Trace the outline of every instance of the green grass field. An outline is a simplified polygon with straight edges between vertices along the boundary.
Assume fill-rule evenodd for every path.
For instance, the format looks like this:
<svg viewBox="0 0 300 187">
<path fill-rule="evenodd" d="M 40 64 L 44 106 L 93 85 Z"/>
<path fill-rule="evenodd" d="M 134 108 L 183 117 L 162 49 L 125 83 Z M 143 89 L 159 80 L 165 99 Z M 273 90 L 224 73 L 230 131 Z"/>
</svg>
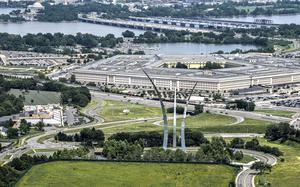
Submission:
<svg viewBox="0 0 300 187">
<path fill-rule="evenodd" d="M 228 125 L 235 121 L 234 118 L 221 115 L 204 113 L 199 115 L 192 117 L 187 120 L 186 127 L 189 128 L 199 129 L 204 133 L 264 133 L 267 126 L 272 124 L 271 122 L 261 121 L 262 120 L 246 119 L 241 123 L 234 125 Z M 116 127 L 108 128 L 103 129 L 104 133 L 108 135 L 119 132 L 127 132 L 150 131 L 162 131 L 163 126 L 157 126 L 153 124 L 153 121 L 149 122 L 135 123 L 130 124 Z M 177 126 L 178 130 L 180 129 L 181 119 L 177 119 Z M 170 130 L 172 127 L 172 121 L 169 122 Z"/>
<path fill-rule="evenodd" d="M 261 109 L 259 110 L 255 110 L 256 113 L 265 114 L 267 114 L 275 116 L 288 117 L 292 117 L 295 113 L 296 112 L 289 111 L 279 110 L 265 109 Z"/>
<path fill-rule="evenodd" d="M 227 125 L 223 126 L 219 125 L 220 126 L 214 126 L 210 127 L 200 128 L 203 132 L 207 132 L 224 133 L 265 133 L 266 127 L 272 124 L 272 122 L 265 121 L 246 118 L 244 118 L 246 119 L 242 122 L 238 124 L 234 125 Z"/>
<path fill-rule="evenodd" d="M 242 159 L 238 161 L 235 162 L 244 163 L 248 163 L 252 161 L 253 161 L 257 160 L 255 158 L 248 155 L 243 155 L 243 159 Z"/>
<path fill-rule="evenodd" d="M 232 123 L 236 120 L 232 117 L 228 117 L 223 115 L 211 114 L 207 113 L 203 113 L 196 116 L 191 117 L 187 118 L 186 123 L 186 127 L 189 128 L 195 128 L 204 129 L 210 127 L 218 127 L 227 125 Z M 149 131 L 161 131 L 163 127 L 159 126 L 153 124 L 154 121 L 149 122 L 135 123 L 117 127 L 103 129 L 104 133 L 109 134 L 115 133 L 118 132 L 128 132 Z M 180 129 L 181 121 L 181 119 L 177 119 L 177 124 L 178 130 Z M 170 128 L 172 128 L 173 122 L 173 120 L 170 120 L 169 123 Z M 162 121 L 161 124 L 162 125 Z"/>
<path fill-rule="evenodd" d="M 17 89 L 12 89 L 8 92 L 18 97 L 20 95 L 25 96 L 25 100 L 24 104 L 27 105 L 32 105 L 30 104 L 36 105 L 55 104 L 61 103 L 60 102 L 60 94 L 59 92 L 43 91 L 30 90 L 27 92 L 22 91 Z"/>
<path fill-rule="evenodd" d="M 128 186 L 132 187 L 149 186 L 175 186 L 180 187 L 193 186 L 201 186 L 205 187 L 210 186 L 227 187 L 230 181 L 234 181 L 236 173 L 236 169 L 229 166 L 219 165 L 193 164 L 168 164 L 146 163 L 119 163 L 74 161 L 60 161 L 37 165 L 31 168 L 16 185 L 18 187 L 65 187 L 69 186 L 76 187 L 93 187 L 100 186 L 111 187 L 116 187 L 120 186 L 124 187 Z"/>
<path fill-rule="evenodd" d="M 107 101 L 104 101 L 102 109 L 98 111 L 98 114 L 105 119 L 105 122 L 119 121 L 133 119 L 143 118 L 148 117 L 146 118 L 155 117 L 159 117 L 161 116 L 161 112 L 160 108 L 152 107 L 148 107 L 143 105 L 137 104 L 133 104 L 126 102 L 122 102 L 106 100 Z M 128 110 L 131 111 L 127 114 L 122 111 L 124 110 Z"/>
<path fill-rule="evenodd" d="M 91 102 L 86 106 L 80 109 L 81 110 L 79 111 L 83 113 L 86 114 L 88 110 L 96 108 L 99 103 L 100 105 L 100 102 L 98 102 L 95 100 L 91 100 Z"/>
<path fill-rule="evenodd" d="M 260 186 L 258 181 L 262 181 L 262 182 L 266 181 L 270 182 L 272 187 L 284 187 L 282 186 L 291 187 L 299 187 L 300 181 L 300 145 L 299 143 L 291 142 L 287 142 L 283 144 L 280 144 L 276 142 L 272 143 L 273 142 L 267 142 L 266 140 L 260 139 L 260 143 L 268 145 L 270 146 L 277 147 L 282 151 L 284 152 L 284 157 L 283 155 L 284 160 L 283 162 L 279 161 L 278 162 L 272 169 L 271 173 L 269 173 L 265 175 L 259 176 L 255 178 L 256 186 Z"/>
</svg>

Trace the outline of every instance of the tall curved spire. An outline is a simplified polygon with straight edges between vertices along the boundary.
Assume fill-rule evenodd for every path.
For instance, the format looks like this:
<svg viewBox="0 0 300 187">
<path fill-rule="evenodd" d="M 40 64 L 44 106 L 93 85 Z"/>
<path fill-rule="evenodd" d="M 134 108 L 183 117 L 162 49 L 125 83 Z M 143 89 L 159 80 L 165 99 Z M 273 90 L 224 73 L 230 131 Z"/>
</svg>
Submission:
<svg viewBox="0 0 300 187">
<path fill-rule="evenodd" d="M 196 82 L 193 87 L 187 99 L 186 104 L 184 108 L 184 110 L 181 126 L 181 147 L 183 151 L 186 151 L 185 138 L 185 128 L 186 122 L 185 124 L 187 110 L 189 103 L 191 97 L 197 85 L 197 82 Z"/>
<path fill-rule="evenodd" d="M 168 123 L 166 111 L 165 106 L 162 100 L 161 94 L 156 86 L 154 82 L 146 72 L 143 68 L 142 70 L 147 77 L 150 81 L 154 88 L 154 89 L 158 96 L 160 102 L 163 118 L 164 125 L 163 126 L 164 130 L 163 131 L 163 149 L 167 150 L 168 140 Z"/>
</svg>

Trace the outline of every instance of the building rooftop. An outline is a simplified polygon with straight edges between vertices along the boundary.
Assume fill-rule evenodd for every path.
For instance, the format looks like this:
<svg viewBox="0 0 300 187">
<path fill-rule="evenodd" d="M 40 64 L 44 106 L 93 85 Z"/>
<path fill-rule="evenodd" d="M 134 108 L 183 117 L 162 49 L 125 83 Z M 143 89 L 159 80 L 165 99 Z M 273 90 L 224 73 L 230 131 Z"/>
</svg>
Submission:
<svg viewBox="0 0 300 187">
<path fill-rule="evenodd" d="M 99 74 L 108 73 L 113 75 L 140 76 L 145 76 L 142 71 L 143 69 L 152 76 L 159 77 L 187 79 L 204 79 L 208 78 L 212 79 L 234 79 L 243 76 L 261 76 L 275 74 L 280 74 L 298 72 L 300 71 L 300 61 L 297 59 L 286 59 L 274 57 L 263 54 L 244 54 L 240 55 L 188 55 L 190 56 L 170 55 L 120 55 L 94 62 L 76 71 L 79 71 L 94 74 Z M 166 68 L 162 66 L 165 62 L 174 63 L 180 62 L 183 63 L 194 63 L 209 62 L 221 62 L 231 64 L 230 68 L 212 69 L 214 70 L 192 69 Z"/>
</svg>

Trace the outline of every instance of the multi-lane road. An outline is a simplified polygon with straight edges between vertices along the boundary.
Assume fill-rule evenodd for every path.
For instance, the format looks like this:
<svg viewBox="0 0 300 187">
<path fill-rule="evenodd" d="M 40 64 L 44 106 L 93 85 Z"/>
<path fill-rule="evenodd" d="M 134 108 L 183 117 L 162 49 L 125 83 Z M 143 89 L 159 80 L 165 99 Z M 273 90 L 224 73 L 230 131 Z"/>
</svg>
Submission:
<svg viewBox="0 0 300 187">
<path fill-rule="evenodd" d="M 289 118 L 277 116 L 266 116 L 268 115 L 252 112 L 242 111 L 236 110 L 232 110 L 220 108 L 208 107 L 204 107 L 205 110 L 209 110 L 210 112 L 215 113 L 232 116 L 239 118 L 239 117 L 244 118 L 248 118 L 260 120 L 269 121 L 276 123 L 281 122 L 288 122 L 292 119 Z M 107 93 L 96 91 L 91 91 L 91 94 L 97 99 L 105 99 L 121 101 L 127 101 L 133 103 L 137 103 L 153 107 L 160 107 L 160 105 L 159 101 L 146 99 L 140 97 L 128 96 L 124 97 L 124 95 L 115 94 Z M 168 107 L 173 107 L 173 103 L 165 101 L 164 104 Z"/>
<path fill-rule="evenodd" d="M 255 161 L 243 165 L 243 170 L 237 175 L 236 180 L 236 187 L 253 187 L 255 186 L 254 179 L 255 177 L 258 173 L 258 171 L 251 169 L 252 164 L 257 161 Z M 244 155 L 249 155 L 255 158 L 259 161 L 263 162 L 269 165 L 273 166 L 277 163 L 277 159 L 275 156 L 268 154 L 260 152 L 249 150 L 247 150 L 241 149 Z"/>
</svg>

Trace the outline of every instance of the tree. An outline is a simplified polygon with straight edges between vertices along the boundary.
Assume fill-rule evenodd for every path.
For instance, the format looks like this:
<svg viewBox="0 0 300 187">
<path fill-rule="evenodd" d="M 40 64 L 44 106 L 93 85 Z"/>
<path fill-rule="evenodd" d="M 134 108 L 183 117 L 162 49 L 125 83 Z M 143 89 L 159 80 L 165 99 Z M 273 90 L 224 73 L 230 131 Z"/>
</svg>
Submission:
<svg viewBox="0 0 300 187">
<path fill-rule="evenodd" d="M 184 107 L 180 106 L 176 106 L 176 113 L 179 114 L 183 114 L 184 110 Z M 174 107 L 171 107 L 167 109 L 168 114 L 169 113 L 173 113 L 174 111 Z"/>
<path fill-rule="evenodd" d="M 194 110 L 193 115 L 197 115 L 201 113 L 203 113 L 203 109 L 204 111 L 203 106 L 204 105 L 198 104 L 196 104 Z"/>
<path fill-rule="evenodd" d="M 109 159 L 126 160 L 140 160 L 143 153 L 143 147 L 139 144 L 136 142 L 133 144 L 131 144 L 126 141 L 122 141 L 108 140 L 110 141 L 106 141 L 103 148 L 103 155 Z"/>
<path fill-rule="evenodd" d="M 70 78 L 70 82 L 73 83 L 76 81 L 76 78 L 74 74 L 72 74 Z"/>
<path fill-rule="evenodd" d="M 59 82 L 66 83 L 67 81 L 68 80 L 64 77 L 60 77 L 59 80 Z"/>
<path fill-rule="evenodd" d="M 244 148 L 245 144 L 244 140 L 240 138 L 236 138 L 232 139 L 230 143 L 230 147 L 235 148 L 241 148 L 239 149 Z"/>
<path fill-rule="evenodd" d="M 259 141 L 257 139 L 253 139 L 250 141 L 246 142 L 245 147 L 247 149 L 256 150 L 257 149 L 259 145 Z"/>
<path fill-rule="evenodd" d="M 127 30 L 126 31 L 122 33 L 123 37 L 128 38 L 133 38 L 135 36 L 134 32 Z"/>
<path fill-rule="evenodd" d="M 282 123 L 273 125 L 267 127 L 265 134 L 265 138 L 271 141 L 274 141 L 279 140 L 282 142 L 284 142 L 289 139 L 297 141 L 298 140 L 300 140 L 300 131 L 295 129 L 290 126 L 290 124 L 286 123 Z"/>
<path fill-rule="evenodd" d="M 237 106 L 238 109 L 243 109 L 247 111 L 254 111 L 255 109 L 255 104 L 252 102 L 250 102 L 242 100 L 236 100 L 235 102 Z"/>
<path fill-rule="evenodd" d="M 40 131 L 44 131 L 45 124 L 44 123 L 40 121 L 41 122 L 39 122 L 35 125 L 38 130 Z"/>
<path fill-rule="evenodd" d="M 251 167 L 251 169 L 253 169 L 257 171 L 259 171 L 260 174 L 265 173 L 267 171 L 269 171 L 270 173 L 272 166 L 263 162 L 259 161 L 260 162 L 255 162 Z"/>
<path fill-rule="evenodd" d="M 184 64 L 180 62 L 177 62 L 175 68 L 186 69 L 188 68 L 187 65 Z"/>
<path fill-rule="evenodd" d="M 15 158 L 11 161 L 10 166 L 14 168 L 15 168 L 15 169 L 20 171 L 24 170 L 28 168 L 28 164 L 20 159 L 21 158 Z"/>
<path fill-rule="evenodd" d="M 18 131 L 17 129 L 10 127 L 9 129 L 8 127 L 7 134 L 7 138 L 9 139 L 13 139 L 18 137 L 19 136 Z"/>
<path fill-rule="evenodd" d="M 20 125 L 19 130 L 22 135 L 23 135 L 27 134 L 30 130 L 30 124 L 28 123 L 27 122 L 25 119 L 23 119 L 20 121 Z"/>
<path fill-rule="evenodd" d="M 243 159 L 243 152 L 241 151 L 236 151 L 233 156 L 235 160 L 237 160 L 238 161 Z"/>
</svg>

